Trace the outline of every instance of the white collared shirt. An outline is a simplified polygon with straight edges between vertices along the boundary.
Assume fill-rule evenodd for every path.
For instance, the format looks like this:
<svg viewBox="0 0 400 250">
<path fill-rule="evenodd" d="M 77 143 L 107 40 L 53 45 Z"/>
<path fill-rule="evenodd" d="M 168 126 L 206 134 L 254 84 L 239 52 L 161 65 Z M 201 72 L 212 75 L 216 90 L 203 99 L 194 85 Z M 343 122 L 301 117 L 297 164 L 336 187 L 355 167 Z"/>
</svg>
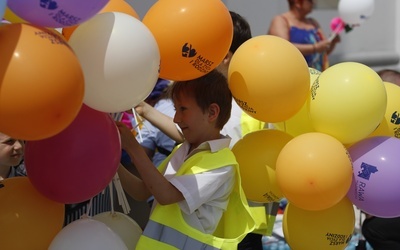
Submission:
<svg viewBox="0 0 400 250">
<path fill-rule="evenodd" d="M 213 233 L 215 230 L 222 215 L 228 204 L 228 199 L 233 187 L 235 178 L 233 166 L 223 166 L 214 170 L 192 175 L 186 175 L 176 176 L 177 172 L 187 158 L 198 152 L 206 150 L 217 151 L 223 148 L 229 147 L 230 138 L 222 137 L 224 138 L 205 142 L 201 144 L 188 155 L 190 144 L 186 142 L 183 143 L 173 156 L 168 164 L 164 174 L 165 178 L 171 182 L 183 195 L 185 199 L 178 203 L 183 212 L 182 214 L 186 222 L 191 226 L 205 233 Z"/>
</svg>

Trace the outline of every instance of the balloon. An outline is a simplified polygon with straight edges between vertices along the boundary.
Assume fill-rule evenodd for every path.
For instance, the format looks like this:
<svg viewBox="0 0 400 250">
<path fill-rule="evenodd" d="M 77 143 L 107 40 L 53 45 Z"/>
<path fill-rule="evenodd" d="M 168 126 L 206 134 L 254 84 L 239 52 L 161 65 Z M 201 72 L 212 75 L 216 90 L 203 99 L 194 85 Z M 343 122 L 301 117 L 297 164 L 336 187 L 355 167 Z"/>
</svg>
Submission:
<svg viewBox="0 0 400 250">
<path fill-rule="evenodd" d="M 261 35 L 248 40 L 239 47 L 232 57 L 228 71 L 228 78 L 229 86 L 236 101 L 243 111 L 258 120 L 272 123 L 285 121 L 297 113 L 301 108 L 305 102 L 309 93 L 309 86 L 310 78 L 307 64 L 304 57 L 294 45 L 282 38 L 270 35 Z"/>
<path fill-rule="evenodd" d="M 131 5 L 124 0 L 110 0 L 106 5 L 98 14 L 108 12 L 121 12 L 132 16 L 138 19 L 140 19 L 138 15 Z M 74 25 L 76 26 L 67 27 L 63 28 L 62 31 L 63 36 L 68 40 L 72 34 L 78 26 L 79 25 Z"/>
<path fill-rule="evenodd" d="M 87 200 L 93 197 L 103 190 L 110 182 L 117 171 L 121 152 L 119 133 L 113 120 L 108 114 L 94 110 L 84 104 L 76 119 L 62 132 L 48 139 L 27 142 L 25 153 L 25 161 L 27 173 L 33 184 L 41 193 L 47 197 L 56 201 L 68 204 L 77 203 Z"/>
<path fill-rule="evenodd" d="M 23 19 L 18 16 L 11 10 L 10 9 L 9 7 L 6 7 L 4 15 L 4 19 L 11 23 L 28 23 L 27 21 Z"/>
<path fill-rule="evenodd" d="M 372 215 L 385 218 L 396 217 L 400 216 L 400 195 L 397 191 L 400 187 L 400 183 L 398 179 L 400 175 L 400 169 L 398 164 L 400 161 L 400 155 L 398 151 L 400 147 L 400 139 L 392 137 L 382 136 L 376 136 L 362 140 L 349 147 L 349 152 L 353 162 L 353 180 L 347 196 L 360 210 Z"/>
<path fill-rule="evenodd" d="M 69 43 L 78 57 L 85 75 L 85 90 L 84 103 L 94 109 L 105 112 L 112 113 L 125 111 L 131 109 L 146 98 L 151 92 L 158 78 L 158 74 L 160 59 L 158 47 L 154 38 L 150 31 L 140 21 L 133 17 L 123 13 L 115 12 L 108 12 L 97 15 L 77 28 L 70 38 Z"/>
<path fill-rule="evenodd" d="M 53 240 L 50 245 L 48 249 L 51 250 L 75 250 L 79 249 L 92 250 L 128 250 L 127 246 L 124 243 L 119 236 L 114 233 L 109 227 L 103 223 L 99 221 L 93 219 L 87 218 L 83 218 L 73 222 L 69 224 L 60 231 Z"/>
<path fill-rule="evenodd" d="M 293 204 L 289 202 L 285 209 L 283 217 L 283 231 L 286 241 L 289 245 L 291 250 L 322 249 L 342 250 L 345 249 L 353 234 L 355 222 L 355 217 L 353 205 L 346 197 L 332 207 L 324 210 L 316 211 L 308 211 L 297 207 Z"/>
<path fill-rule="evenodd" d="M 348 144 L 353 143 L 367 137 L 377 127 L 384 117 L 387 102 L 386 91 L 382 81 L 378 74 L 372 69 L 362 64 L 354 62 L 345 62 L 331 66 L 323 72 L 314 83 L 311 90 L 311 98 L 309 111 L 312 125 L 316 131 L 328 134 L 333 136 L 344 144 Z"/>
<path fill-rule="evenodd" d="M 87 0 L 83 1 L 79 0 L 56 0 L 40 1 L 40 2 L 32 0 L 12 0 L 8 2 L 8 6 L 15 14 L 33 24 L 45 27 L 56 28 L 72 26 L 86 21 L 95 15 L 107 4 L 108 0 Z"/>
<path fill-rule="evenodd" d="M 130 250 L 134 250 L 139 239 L 143 231 L 137 223 L 130 217 L 122 213 L 118 212 L 105 212 L 94 215 L 93 219 L 104 223 L 105 224 L 122 239 L 125 244 Z"/>
<path fill-rule="evenodd" d="M 339 0 L 338 7 L 338 11 L 340 16 L 346 24 L 357 25 L 361 24 L 367 20 L 373 14 L 374 10 L 374 4 L 375 6 L 374 0 Z"/>
<path fill-rule="evenodd" d="M 342 32 L 345 28 L 345 24 L 346 25 L 340 17 L 335 17 L 331 20 L 330 24 L 330 28 L 333 33 L 338 34 Z"/>
<path fill-rule="evenodd" d="M 400 86 L 393 83 L 383 82 L 385 87 L 387 96 L 387 103 L 385 115 L 383 119 L 376 130 L 372 132 L 372 134 L 368 137 L 379 136 L 392 136 L 400 139 Z"/>
<path fill-rule="evenodd" d="M 293 136 L 298 136 L 298 135 L 310 132 L 314 132 L 309 115 L 309 105 L 310 99 L 307 99 L 303 105 L 299 112 L 298 112 L 293 116 L 287 120 L 283 122 L 274 124 L 275 128 L 283 131 Z M 310 80 L 310 89 L 314 81 L 320 76 L 321 72 L 313 68 L 309 68 Z"/>
<path fill-rule="evenodd" d="M 78 113 L 83 101 L 84 91 L 84 78 L 82 69 L 76 56 L 63 38 L 55 32 L 27 24 L 8 24 L 0 27 L 0 77 L 1 81 L 0 88 L 0 131 L 14 138 L 29 140 L 38 140 L 50 137 L 62 131 L 72 122 Z"/>
<path fill-rule="evenodd" d="M 242 186 L 248 200 L 265 203 L 279 201 L 283 196 L 276 182 L 275 169 L 276 160 L 280 151 L 286 143 L 290 141 L 293 137 L 279 130 L 272 130 L 262 129 L 264 130 L 255 131 L 247 134 L 233 146 L 232 150 L 239 164 L 242 181 Z"/>
<path fill-rule="evenodd" d="M 7 7 L 7 0 L 0 0 L 0 19 L 2 19 L 4 15 L 6 7 Z"/>
<path fill-rule="evenodd" d="M 0 181 L 0 198 L 1 202 L 0 211 L 0 221 L 1 249 L 8 249 L 21 250 L 30 249 L 47 249 L 52 240 L 58 232 L 62 229 L 64 220 L 64 204 L 55 202 L 45 197 L 36 190 L 27 177 L 14 177 Z"/>
<path fill-rule="evenodd" d="M 296 206 L 303 209 L 314 211 L 326 209 L 338 203 L 347 193 L 352 181 L 352 163 L 348 156 L 346 148 L 335 138 L 326 134 L 315 132 L 298 135 L 284 146 L 278 156 L 276 163 L 276 176 L 278 185 L 286 198 Z"/>
<path fill-rule="evenodd" d="M 197 78 L 209 72 L 217 67 L 222 61 L 229 51 L 233 36 L 233 26 L 231 17 L 229 11 L 221 0 L 192 0 L 188 1 L 176 0 L 170 0 L 168 1 L 157 1 L 148 11 L 143 18 L 143 22 L 153 34 L 157 42 L 160 49 L 161 60 L 160 69 L 160 77 L 165 79 L 181 81 Z"/>
</svg>

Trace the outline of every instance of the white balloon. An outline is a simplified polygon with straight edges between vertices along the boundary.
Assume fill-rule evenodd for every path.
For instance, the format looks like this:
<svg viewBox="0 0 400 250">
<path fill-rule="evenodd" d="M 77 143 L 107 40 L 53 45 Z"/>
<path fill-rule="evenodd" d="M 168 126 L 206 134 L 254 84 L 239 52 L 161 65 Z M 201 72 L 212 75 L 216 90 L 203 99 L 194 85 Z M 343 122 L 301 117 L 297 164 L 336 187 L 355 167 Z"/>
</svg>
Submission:
<svg viewBox="0 0 400 250">
<path fill-rule="evenodd" d="M 159 74 L 160 54 L 157 42 L 151 32 L 142 22 L 135 18 L 124 13 L 114 12 L 105 12 L 97 15 L 86 22 L 78 26 L 71 36 L 68 42 L 76 54 L 81 64 L 85 79 L 85 94 L 83 102 L 92 108 L 103 112 L 114 113 L 129 110 L 145 99 L 150 94 L 156 83 Z"/>
<path fill-rule="evenodd" d="M 374 0 L 340 0 L 338 4 L 338 11 L 341 18 L 345 23 L 352 25 L 358 25 L 366 21 L 373 14 L 375 5 Z"/>
<path fill-rule="evenodd" d="M 107 225 L 99 221 L 93 219 L 87 218 L 83 218 L 73 222 L 69 224 L 60 231 L 55 237 L 52 241 L 48 249 L 49 250 L 96 250 L 129 250 L 125 244 L 118 235 L 113 232 Z"/>
<path fill-rule="evenodd" d="M 139 239 L 143 231 L 137 223 L 130 217 L 122 213 L 118 212 L 104 212 L 96 215 L 91 218 L 102 222 L 108 226 L 111 229 L 122 239 L 129 250 L 134 250 Z"/>
</svg>

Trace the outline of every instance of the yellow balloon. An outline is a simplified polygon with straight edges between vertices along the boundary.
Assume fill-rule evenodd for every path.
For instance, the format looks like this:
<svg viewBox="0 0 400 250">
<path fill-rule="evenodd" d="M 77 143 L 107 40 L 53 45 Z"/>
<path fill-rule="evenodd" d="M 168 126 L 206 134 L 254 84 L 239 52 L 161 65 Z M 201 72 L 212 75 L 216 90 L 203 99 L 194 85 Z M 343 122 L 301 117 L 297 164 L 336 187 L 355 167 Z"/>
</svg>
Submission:
<svg viewBox="0 0 400 250">
<path fill-rule="evenodd" d="M 305 102 L 309 93 L 309 78 L 308 67 L 304 57 L 296 47 L 285 39 L 276 36 L 268 35 L 262 35 L 251 38 L 239 47 L 232 57 L 228 71 L 228 78 L 229 86 L 236 101 L 243 111 L 258 120 L 271 123 L 284 121 L 297 113 L 301 108 Z"/>
<path fill-rule="evenodd" d="M 400 86 L 393 83 L 383 82 L 385 87 L 387 96 L 387 103 L 385 115 L 377 129 L 371 133 L 368 137 L 379 136 L 389 136 L 393 137 L 400 138 Z"/>
<path fill-rule="evenodd" d="M 344 250 L 352 236 L 355 223 L 355 217 L 353 205 L 349 199 L 346 197 L 332 207 L 321 211 L 308 211 L 297 207 L 289 202 L 285 209 L 283 217 L 283 230 L 285 239 L 289 245 L 291 250 L 310 250 L 317 249 Z"/>
<path fill-rule="evenodd" d="M 233 146 L 232 150 L 239 164 L 242 182 L 242 186 L 248 200 L 256 202 L 265 203 L 279 201 L 283 196 L 276 182 L 275 172 L 276 160 L 280 151 L 293 137 L 284 132 L 277 130 L 262 129 L 247 134 Z"/>
<path fill-rule="evenodd" d="M 298 135 L 310 132 L 314 132 L 309 115 L 309 104 L 310 98 L 306 100 L 300 111 L 286 121 L 274 124 L 275 128 L 283 131 L 293 136 L 298 136 Z M 320 76 L 321 72 L 313 68 L 309 68 L 310 80 L 310 89 L 314 81 Z"/>
<path fill-rule="evenodd" d="M 315 211 L 329 208 L 338 203 L 347 193 L 351 185 L 353 173 L 352 168 L 352 162 L 346 149 L 340 141 L 329 135 L 316 132 L 312 132 L 297 136 L 284 146 L 279 155 L 276 162 L 276 174 L 277 182 L 284 196 L 291 202 L 302 209 Z"/>
<path fill-rule="evenodd" d="M 16 177 L 6 179 L 0 182 L 0 199 L 1 203 L 0 210 L 0 221 L 1 249 L 47 249 L 55 236 L 62 229 L 64 221 L 64 212 L 65 214 L 64 204 L 53 201 L 40 194 L 33 186 L 27 177 Z"/>
<path fill-rule="evenodd" d="M 309 109 L 312 125 L 316 131 L 332 135 L 344 144 L 350 144 L 365 138 L 372 132 L 373 132 L 382 120 L 385 114 L 387 98 L 385 88 L 381 79 L 377 73 L 372 69 L 362 64 L 354 62 L 345 62 L 334 65 L 323 71 L 313 85 L 311 91 L 310 109 Z"/>
<path fill-rule="evenodd" d="M 7 7 L 6 7 L 5 11 L 4 16 L 3 18 L 11 23 L 29 23 L 29 22 L 21 18 L 12 11 Z"/>
</svg>

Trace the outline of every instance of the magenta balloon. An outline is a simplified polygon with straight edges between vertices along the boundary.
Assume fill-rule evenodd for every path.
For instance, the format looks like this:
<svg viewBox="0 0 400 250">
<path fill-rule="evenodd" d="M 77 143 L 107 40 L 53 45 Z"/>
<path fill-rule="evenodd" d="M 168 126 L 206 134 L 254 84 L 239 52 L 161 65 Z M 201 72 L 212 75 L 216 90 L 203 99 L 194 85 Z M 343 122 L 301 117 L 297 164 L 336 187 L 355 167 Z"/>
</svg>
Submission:
<svg viewBox="0 0 400 250">
<path fill-rule="evenodd" d="M 72 123 L 64 130 L 55 136 L 42 140 L 26 142 L 25 163 L 28 176 L 34 186 L 44 195 L 52 200 L 67 204 L 78 203 L 89 199 L 101 192 L 110 182 L 116 173 L 120 159 L 121 151 L 121 147 L 118 130 L 113 120 L 108 114 L 92 109 L 85 105 L 83 105 L 78 115 Z"/>
<path fill-rule="evenodd" d="M 400 216 L 400 151 L 400 139 L 394 137 L 380 136 L 375 137 L 370 137 L 360 141 L 351 146 L 348 150 L 353 162 L 353 178 L 351 186 L 347 195 L 350 200 L 360 209 L 371 215 L 386 218 L 396 217 Z"/>
<path fill-rule="evenodd" d="M 77 25 L 89 19 L 98 13 L 107 4 L 109 0 L 10 0 L 8 3 L 8 7 L 19 17 L 33 24 L 45 27 L 55 28 L 59 28 Z"/>
</svg>

